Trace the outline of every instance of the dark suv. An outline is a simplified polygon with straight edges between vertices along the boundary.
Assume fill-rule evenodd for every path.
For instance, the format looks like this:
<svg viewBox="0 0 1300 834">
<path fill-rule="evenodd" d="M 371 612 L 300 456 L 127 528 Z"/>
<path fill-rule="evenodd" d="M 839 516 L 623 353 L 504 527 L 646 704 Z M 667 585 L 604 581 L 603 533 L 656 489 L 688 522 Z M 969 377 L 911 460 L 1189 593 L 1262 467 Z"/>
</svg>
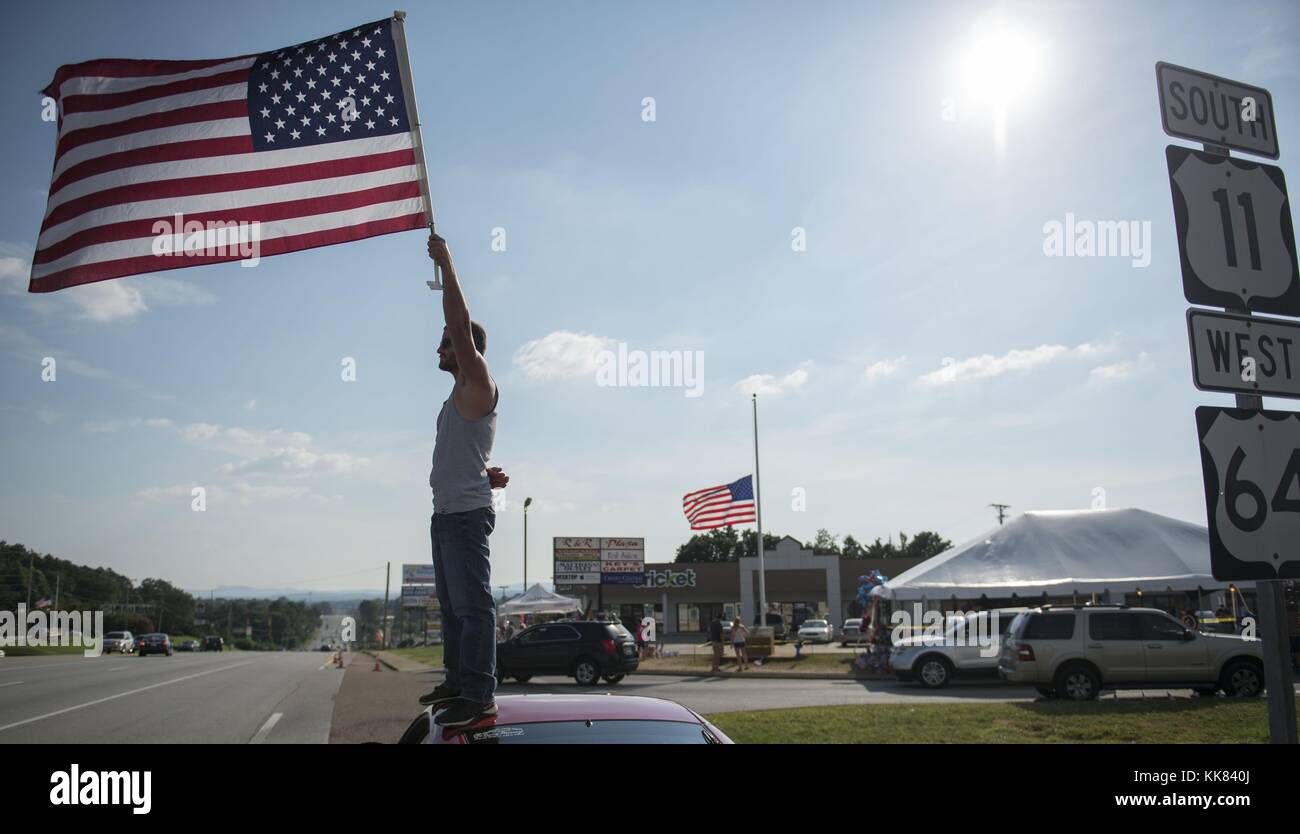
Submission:
<svg viewBox="0 0 1300 834">
<path fill-rule="evenodd" d="M 224 645 L 224 638 L 214 635 L 209 635 L 204 638 L 201 647 L 201 651 L 223 651 Z"/>
<path fill-rule="evenodd" d="M 609 684 L 616 684 L 627 674 L 636 670 L 639 664 L 635 640 L 629 631 L 621 625 L 589 621 L 568 621 L 542 624 L 530 627 L 507 641 L 497 645 L 496 674 L 499 682 L 510 676 L 522 683 L 534 676 L 546 674 L 572 676 L 580 686 L 596 686 L 602 678 Z"/>
</svg>

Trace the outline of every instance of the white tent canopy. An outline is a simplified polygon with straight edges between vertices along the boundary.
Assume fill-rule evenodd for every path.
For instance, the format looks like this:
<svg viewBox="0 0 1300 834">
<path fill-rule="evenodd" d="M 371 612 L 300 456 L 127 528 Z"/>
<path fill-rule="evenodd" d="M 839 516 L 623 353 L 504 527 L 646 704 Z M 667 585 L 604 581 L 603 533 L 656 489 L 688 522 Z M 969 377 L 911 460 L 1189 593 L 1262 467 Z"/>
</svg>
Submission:
<svg viewBox="0 0 1300 834">
<path fill-rule="evenodd" d="M 1029 512 L 977 538 L 927 560 L 872 590 L 873 594 L 895 601 L 962 599 L 1057 596 L 1077 594 L 1189 591 L 1227 588 L 1228 583 L 1213 579 L 1207 528 L 1137 509 Z M 1237 586 L 1254 587 L 1250 581 Z"/>
<path fill-rule="evenodd" d="M 545 588 L 539 583 L 530 587 L 522 594 L 506 602 L 497 605 L 498 615 L 535 614 L 549 614 L 568 613 L 582 610 L 578 600 L 553 593 Z"/>
</svg>

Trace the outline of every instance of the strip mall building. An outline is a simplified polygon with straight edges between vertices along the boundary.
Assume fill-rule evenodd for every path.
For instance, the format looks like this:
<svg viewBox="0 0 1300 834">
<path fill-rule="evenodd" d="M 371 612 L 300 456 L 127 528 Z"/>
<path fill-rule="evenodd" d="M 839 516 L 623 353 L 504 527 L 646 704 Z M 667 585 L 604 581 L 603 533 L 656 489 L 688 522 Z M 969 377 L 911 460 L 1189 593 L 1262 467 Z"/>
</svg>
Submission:
<svg viewBox="0 0 1300 834">
<path fill-rule="evenodd" d="M 710 563 L 645 563 L 646 583 L 638 586 L 605 585 L 599 596 L 603 609 L 617 613 L 624 623 L 638 622 L 653 612 L 660 634 L 688 634 L 704 632 L 719 612 L 733 618 L 738 612 L 744 622 L 751 625 L 756 622 L 759 600 L 759 567 L 757 558 L 744 558 L 737 561 Z M 851 559 L 833 555 L 817 555 L 789 535 L 763 553 L 769 611 L 781 614 L 788 628 L 808 619 L 827 618 L 839 629 L 846 618 L 857 615 L 858 578 L 875 569 L 890 578 L 922 562 L 919 558 Z M 558 584 L 556 592 L 580 599 L 587 610 L 594 610 L 599 602 L 596 587 Z"/>
</svg>

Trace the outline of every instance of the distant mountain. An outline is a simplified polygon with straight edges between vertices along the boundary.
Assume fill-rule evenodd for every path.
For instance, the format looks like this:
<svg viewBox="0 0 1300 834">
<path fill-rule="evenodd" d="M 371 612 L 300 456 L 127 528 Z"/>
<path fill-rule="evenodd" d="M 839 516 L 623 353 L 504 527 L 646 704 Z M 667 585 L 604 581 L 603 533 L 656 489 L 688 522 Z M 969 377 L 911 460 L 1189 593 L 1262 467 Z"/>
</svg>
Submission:
<svg viewBox="0 0 1300 834">
<path fill-rule="evenodd" d="M 223 586 L 213 589 L 193 590 L 189 591 L 198 599 L 206 599 L 210 596 L 218 598 L 243 599 L 277 599 L 283 596 L 293 601 L 334 602 L 381 598 L 385 595 L 383 589 L 329 590 L 314 590 L 287 588 L 259 588 L 244 586 Z M 400 586 L 396 591 L 391 593 L 400 593 Z"/>
<path fill-rule="evenodd" d="M 189 590 L 198 599 L 207 599 L 210 594 L 218 598 L 245 599 L 277 599 L 283 596 L 293 601 L 332 602 L 358 602 L 364 599 L 383 599 L 384 589 L 328 590 L 313 590 L 289 588 L 258 588 L 246 586 L 222 586 L 214 589 Z M 520 595 L 525 589 L 523 583 L 517 583 L 504 587 L 505 599 Z M 400 597 L 401 589 L 399 576 L 389 591 L 390 598 Z M 504 591 L 499 587 L 493 587 L 493 595 L 499 601 Z M 542 582 L 543 586 L 549 590 L 554 591 L 553 583 Z"/>
</svg>

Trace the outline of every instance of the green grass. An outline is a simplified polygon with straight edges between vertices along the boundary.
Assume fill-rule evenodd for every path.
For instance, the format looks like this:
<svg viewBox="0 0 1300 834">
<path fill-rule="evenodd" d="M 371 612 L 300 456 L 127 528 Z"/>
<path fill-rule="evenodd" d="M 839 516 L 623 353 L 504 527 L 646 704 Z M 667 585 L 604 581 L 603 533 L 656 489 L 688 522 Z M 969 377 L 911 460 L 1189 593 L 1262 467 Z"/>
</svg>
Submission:
<svg viewBox="0 0 1300 834">
<path fill-rule="evenodd" d="M 1049 701 L 1007 704 L 893 704 L 820 707 L 725 713 L 706 716 L 737 743 L 848 743 L 859 744 L 884 743 L 1268 743 L 1269 734 L 1265 699 L 1206 699 L 1123 699 L 1078 703 Z"/>
<path fill-rule="evenodd" d="M 432 645 L 434 646 L 396 649 L 388 649 L 389 652 L 398 656 L 434 667 L 441 667 L 443 663 L 443 645 Z"/>
</svg>

